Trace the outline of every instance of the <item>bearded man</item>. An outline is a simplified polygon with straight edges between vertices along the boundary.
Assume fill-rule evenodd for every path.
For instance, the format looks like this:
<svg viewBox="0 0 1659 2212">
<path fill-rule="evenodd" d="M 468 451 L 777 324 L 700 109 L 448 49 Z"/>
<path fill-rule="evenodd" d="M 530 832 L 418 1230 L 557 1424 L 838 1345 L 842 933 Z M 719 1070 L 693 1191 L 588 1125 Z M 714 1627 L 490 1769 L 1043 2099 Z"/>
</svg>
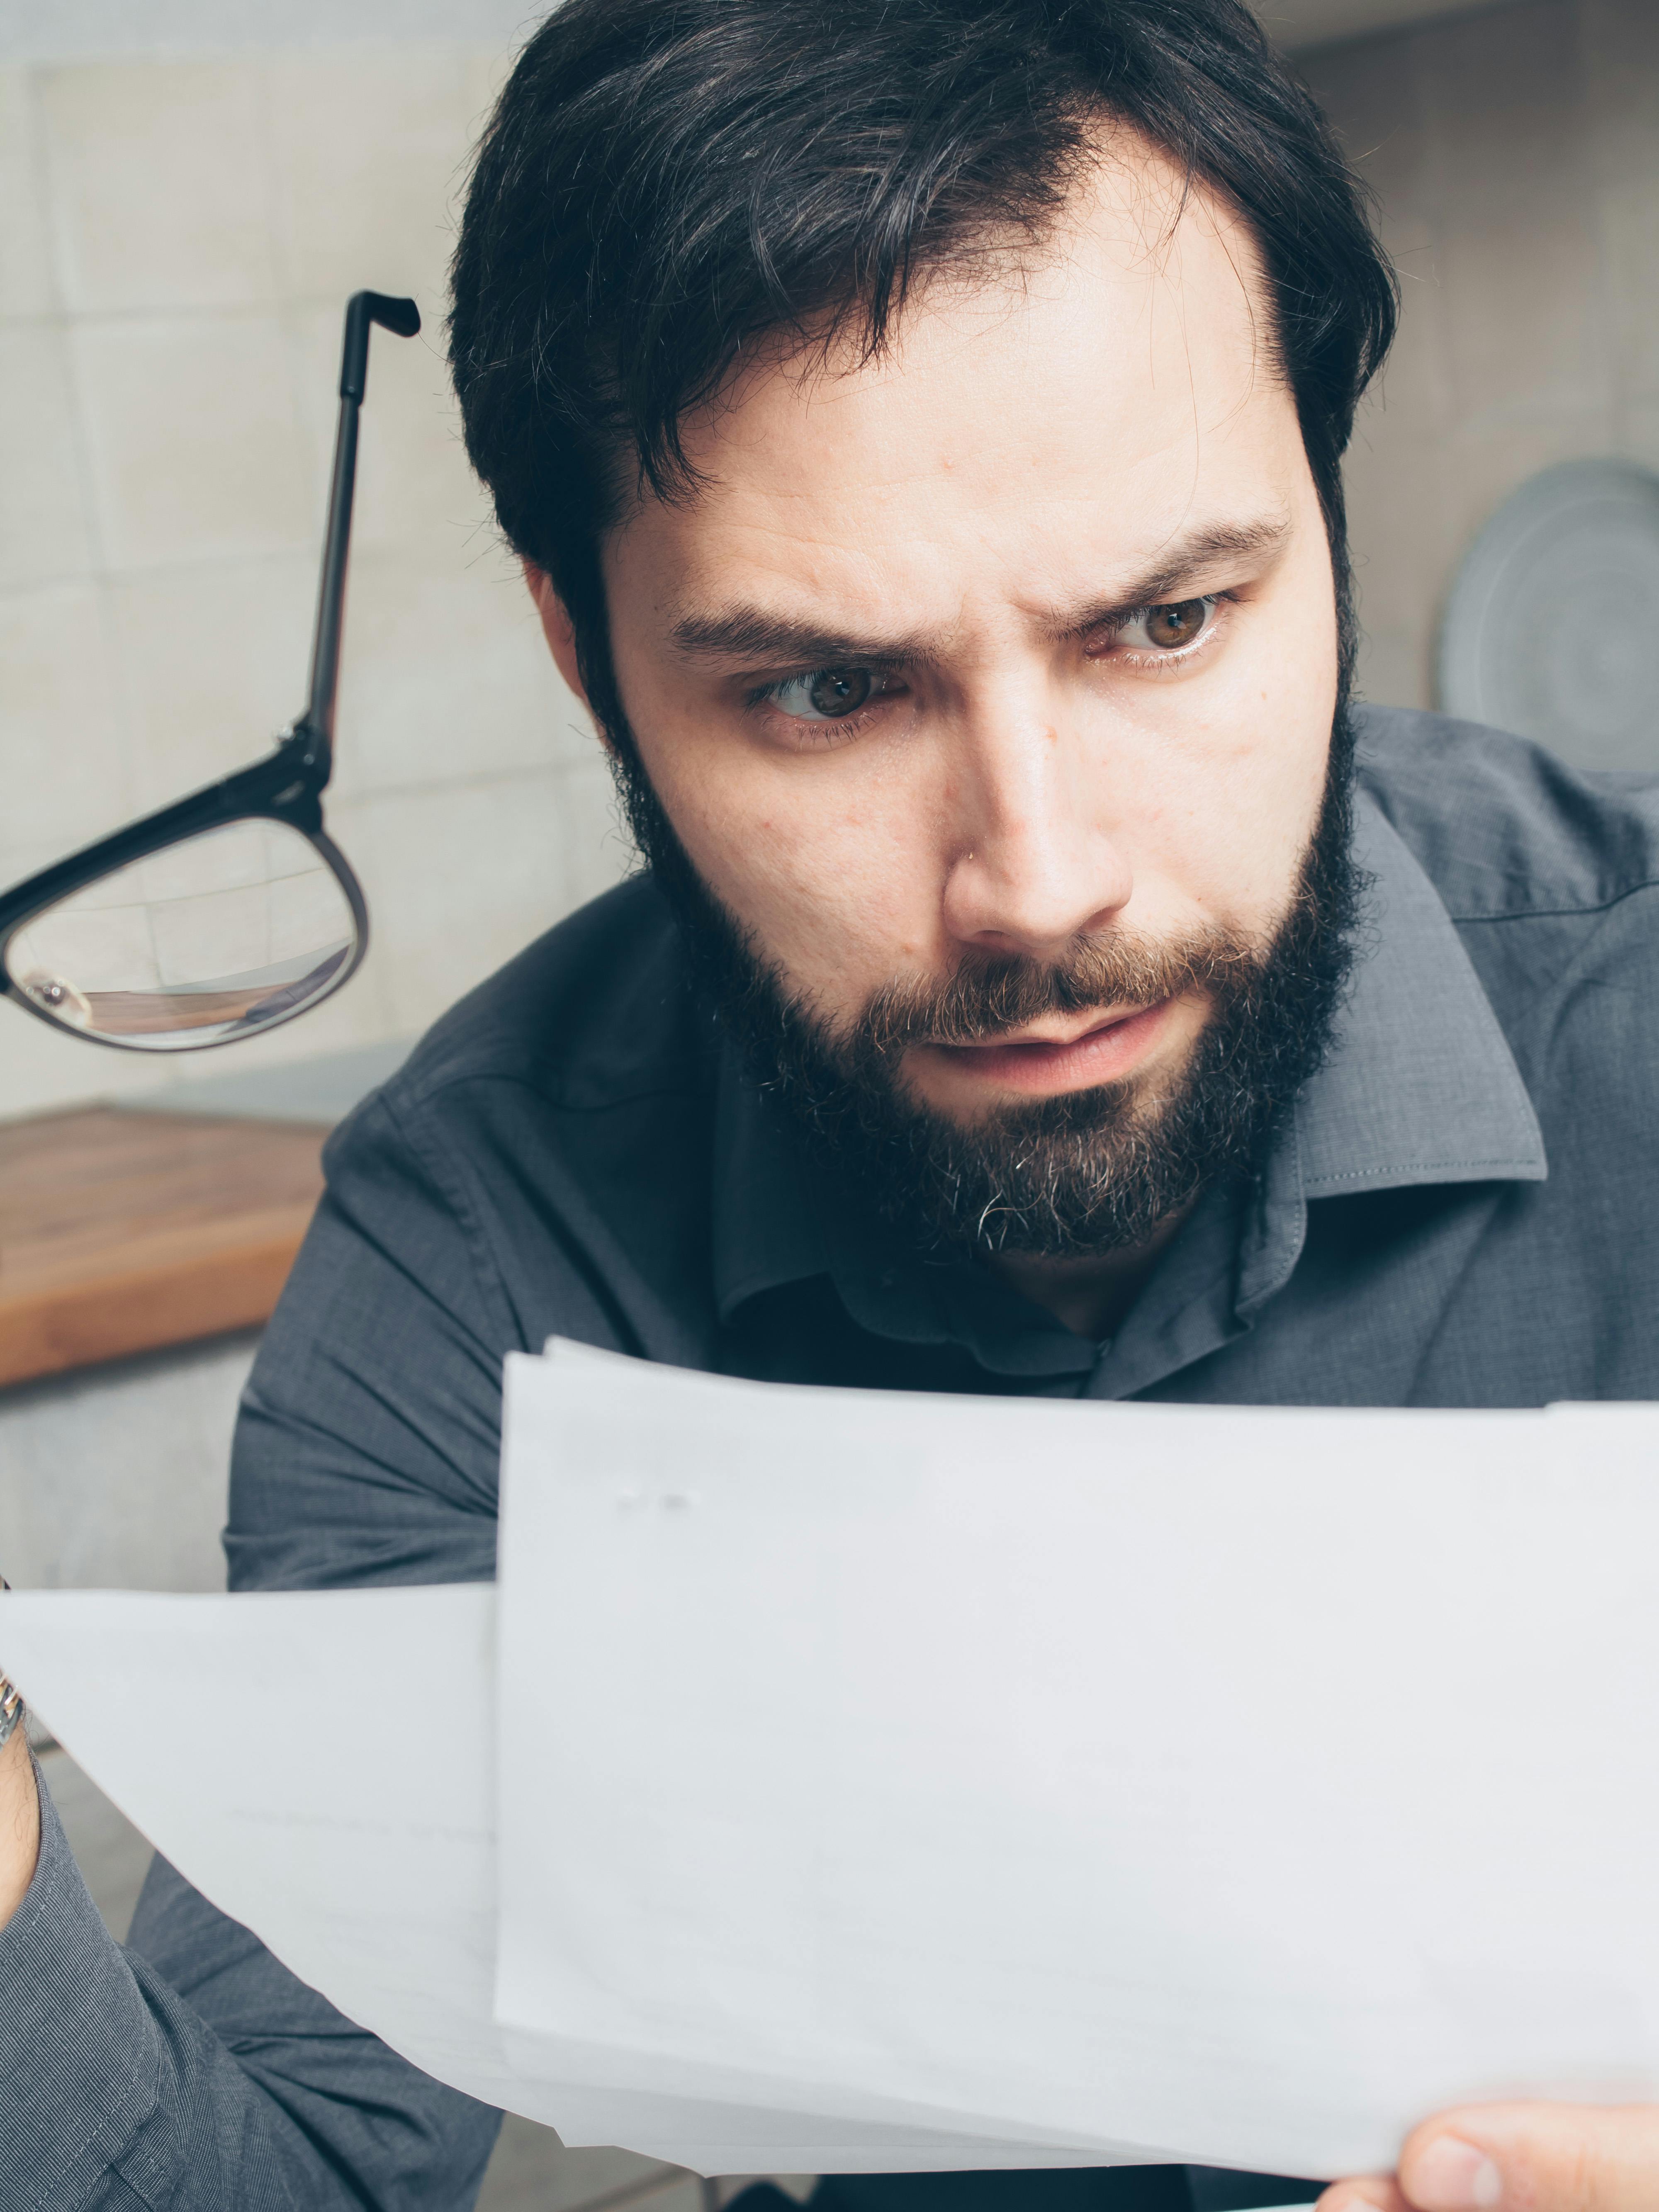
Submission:
<svg viewBox="0 0 1659 2212">
<path fill-rule="evenodd" d="M 228 1549 L 238 1589 L 488 1578 L 494 1571 L 501 1358 L 558 1334 L 652 1359 L 770 1381 L 1121 1401 L 1510 1407 L 1659 1394 L 1659 921 L 1654 790 L 1574 776 L 1534 746 L 1424 715 L 1355 708 L 1340 462 L 1358 402 L 1392 334 L 1393 283 L 1325 125 L 1234 0 L 568 0 L 523 55 L 483 143 L 456 263 L 452 356 L 469 441 L 564 676 L 590 708 L 647 866 L 538 942 L 453 1012 L 331 1144 L 328 1193 L 255 1370 L 238 1433 Z M 496 2117 L 414 2074 L 158 1865 L 122 1956 L 107 1942 L 16 1745 L 0 1775 L 0 2036 L 8 2075 L 0 2203 L 70 2206 L 450 2209 L 473 2201 Z M 1498 2106 L 1426 2122 L 1392 2177 L 1340 2183 L 1332 2206 L 1619 2212 L 1659 2197 L 1659 2117 Z M 1209 2212 L 1296 2194 L 1283 2180 L 1157 2168 L 827 2181 L 824 2212 Z"/>
</svg>

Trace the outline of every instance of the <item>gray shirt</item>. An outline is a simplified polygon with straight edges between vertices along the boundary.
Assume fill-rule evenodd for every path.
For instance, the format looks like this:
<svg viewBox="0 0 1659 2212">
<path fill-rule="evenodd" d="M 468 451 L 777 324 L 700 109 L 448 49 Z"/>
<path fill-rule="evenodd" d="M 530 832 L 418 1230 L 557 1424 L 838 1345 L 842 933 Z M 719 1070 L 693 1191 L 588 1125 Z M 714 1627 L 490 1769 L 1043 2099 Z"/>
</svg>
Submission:
<svg viewBox="0 0 1659 2212">
<path fill-rule="evenodd" d="M 674 927 L 649 880 L 634 880 L 562 923 L 453 1012 L 329 1144 L 327 1194 L 257 1363 L 238 1428 L 227 1546 L 235 1589 L 485 1579 L 494 1572 L 501 1362 L 556 1332 L 658 1360 L 770 1379 L 940 1390 L 1213 1402 L 1528 1407 L 1564 1398 L 1659 1397 L 1659 784 L 1573 775 L 1534 747 L 1428 716 L 1374 709 L 1364 715 L 1358 836 L 1372 882 L 1364 946 L 1333 1049 L 1249 1183 L 1211 1192 L 1173 1243 L 1114 1339 L 1085 1340 L 979 1266 L 911 1253 L 804 1155 L 689 989 Z M 39 2207 L 454 2208 L 471 2203 L 495 2117 L 420 2076 L 339 2016 L 158 1863 L 123 1953 L 108 1942 L 49 1814 L 38 1875 L 0 1946 L 0 2205 Z M 1100 2177 L 1100 2203 L 1147 2203 L 1132 2178 Z"/>
</svg>

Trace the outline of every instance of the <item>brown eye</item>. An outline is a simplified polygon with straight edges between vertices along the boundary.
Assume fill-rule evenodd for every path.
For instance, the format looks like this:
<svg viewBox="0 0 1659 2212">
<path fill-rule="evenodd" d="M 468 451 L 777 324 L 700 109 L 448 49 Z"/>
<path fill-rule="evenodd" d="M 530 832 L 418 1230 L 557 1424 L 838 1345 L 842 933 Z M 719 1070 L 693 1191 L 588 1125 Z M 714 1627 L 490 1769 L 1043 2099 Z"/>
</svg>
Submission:
<svg viewBox="0 0 1659 2212">
<path fill-rule="evenodd" d="M 1143 618 L 1148 642 L 1167 651 L 1191 642 L 1203 629 L 1212 602 L 1201 598 L 1182 602 L 1167 604 L 1150 609 Z"/>
<path fill-rule="evenodd" d="M 838 718 L 855 711 L 869 699 L 872 687 L 872 675 L 868 670 L 823 670 L 814 676 L 807 687 L 807 700 L 818 714 L 830 718 Z"/>
</svg>

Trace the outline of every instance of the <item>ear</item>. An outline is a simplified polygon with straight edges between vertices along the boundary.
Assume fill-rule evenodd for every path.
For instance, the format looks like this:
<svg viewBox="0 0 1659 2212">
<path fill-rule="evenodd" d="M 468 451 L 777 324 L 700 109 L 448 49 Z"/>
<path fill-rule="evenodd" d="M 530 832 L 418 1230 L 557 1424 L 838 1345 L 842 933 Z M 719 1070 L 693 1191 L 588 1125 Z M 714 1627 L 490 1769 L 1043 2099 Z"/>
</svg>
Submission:
<svg viewBox="0 0 1659 2212">
<path fill-rule="evenodd" d="M 580 675 L 573 627 L 567 611 L 546 572 L 526 560 L 522 564 L 526 586 L 536 605 L 548 646 L 561 675 L 568 688 L 592 713 Z"/>
</svg>

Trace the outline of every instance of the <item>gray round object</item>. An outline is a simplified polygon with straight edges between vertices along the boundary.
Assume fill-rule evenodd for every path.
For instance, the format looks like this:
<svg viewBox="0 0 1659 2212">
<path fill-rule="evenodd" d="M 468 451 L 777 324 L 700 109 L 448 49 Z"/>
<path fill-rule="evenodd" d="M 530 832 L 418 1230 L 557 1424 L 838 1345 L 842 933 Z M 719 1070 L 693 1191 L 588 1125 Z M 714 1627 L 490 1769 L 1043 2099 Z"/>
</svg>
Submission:
<svg viewBox="0 0 1659 2212">
<path fill-rule="evenodd" d="M 1481 532 L 1455 579 L 1440 635 L 1439 684 L 1443 711 L 1542 741 L 1574 766 L 1589 769 L 1659 770 L 1659 476 L 1617 461 L 1578 461 L 1549 468 L 1529 480 L 1501 507 Z"/>
</svg>

